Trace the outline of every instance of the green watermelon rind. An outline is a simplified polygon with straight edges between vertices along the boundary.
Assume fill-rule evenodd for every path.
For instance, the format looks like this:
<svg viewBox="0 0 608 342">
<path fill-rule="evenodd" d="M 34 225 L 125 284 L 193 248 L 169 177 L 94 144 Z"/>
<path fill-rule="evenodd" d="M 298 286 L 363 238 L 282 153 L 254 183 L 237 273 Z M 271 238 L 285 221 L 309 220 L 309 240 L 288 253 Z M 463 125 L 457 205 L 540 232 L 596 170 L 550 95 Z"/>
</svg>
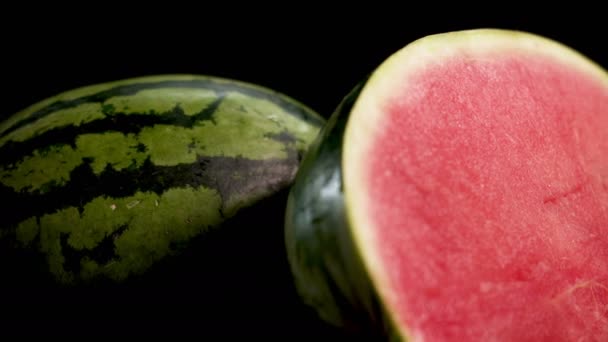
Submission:
<svg viewBox="0 0 608 342">
<path fill-rule="evenodd" d="M 204 75 L 175 74 L 139 77 L 78 88 L 64 92 L 31 105 L 0 123 L 0 192 L 7 215 L 0 233 L 0 244 L 4 250 L 38 250 L 45 256 L 51 273 L 57 282 L 66 285 L 104 278 L 119 281 L 144 272 L 157 261 L 178 251 L 184 243 L 237 214 L 240 210 L 278 192 L 291 184 L 301 158 L 325 120 L 306 105 L 272 89 L 237 80 Z M 101 259 L 98 247 L 101 243 L 109 249 Z M 58 177 L 49 172 L 54 169 L 63 170 Z M 59 142 L 45 146 L 46 141 Z M 143 126 L 138 120 L 147 120 Z"/>
</svg>

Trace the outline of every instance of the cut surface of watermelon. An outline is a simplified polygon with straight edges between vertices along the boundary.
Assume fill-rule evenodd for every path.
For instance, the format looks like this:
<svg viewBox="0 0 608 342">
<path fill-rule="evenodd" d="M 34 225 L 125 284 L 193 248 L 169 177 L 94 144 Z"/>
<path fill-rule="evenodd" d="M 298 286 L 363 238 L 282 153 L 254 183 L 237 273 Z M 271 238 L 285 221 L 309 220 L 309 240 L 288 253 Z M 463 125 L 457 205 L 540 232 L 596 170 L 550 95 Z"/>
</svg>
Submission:
<svg viewBox="0 0 608 342">
<path fill-rule="evenodd" d="M 488 29 L 441 34 L 423 38 L 397 52 L 375 71 L 356 101 L 345 129 L 342 164 L 344 200 L 353 238 L 378 295 L 401 335 L 412 341 L 608 341 L 608 77 L 603 69 L 566 46 L 532 34 Z"/>
</svg>

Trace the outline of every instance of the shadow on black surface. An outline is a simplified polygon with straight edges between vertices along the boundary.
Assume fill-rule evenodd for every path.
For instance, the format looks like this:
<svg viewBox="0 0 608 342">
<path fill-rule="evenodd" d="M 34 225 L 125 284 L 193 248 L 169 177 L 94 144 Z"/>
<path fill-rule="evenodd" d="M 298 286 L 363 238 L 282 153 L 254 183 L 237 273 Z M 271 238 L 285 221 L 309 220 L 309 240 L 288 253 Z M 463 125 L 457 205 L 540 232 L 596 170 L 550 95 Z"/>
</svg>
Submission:
<svg viewBox="0 0 608 342">
<path fill-rule="evenodd" d="M 22 335 L 69 336 L 164 336 L 175 337 L 198 336 L 211 340 L 225 340 L 232 337 L 279 337 L 287 341 L 323 339 L 376 340 L 367 337 L 348 335 L 321 322 L 310 309 L 302 305 L 294 289 L 284 248 L 283 221 L 287 190 L 242 211 L 222 226 L 197 239 L 180 255 L 163 261 L 145 275 L 120 285 L 70 288 L 58 288 L 48 284 L 44 280 L 24 276 L 36 274 L 24 272 L 32 269 L 20 265 L 12 270 L 21 273 L 25 282 L 16 282 L 15 278 L 6 278 L 0 289 L 2 296 L 0 328 L 3 332 Z M 14 283 L 7 288 L 9 279 Z M 8 264 L 6 259 L 0 263 Z"/>
</svg>

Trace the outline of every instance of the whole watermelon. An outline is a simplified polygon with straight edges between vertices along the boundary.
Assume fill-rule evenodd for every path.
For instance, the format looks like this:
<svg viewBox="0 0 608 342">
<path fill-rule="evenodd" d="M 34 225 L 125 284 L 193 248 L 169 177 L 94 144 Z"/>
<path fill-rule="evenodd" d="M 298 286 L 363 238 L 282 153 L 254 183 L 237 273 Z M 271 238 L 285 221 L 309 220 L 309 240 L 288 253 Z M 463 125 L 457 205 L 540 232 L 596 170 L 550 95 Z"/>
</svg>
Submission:
<svg viewBox="0 0 608 342">
<path fill-rule="evenodd" d="M 62 285 L 86 284 L 102 282 L 118 283 L 145 272 L 164 258 L 181 253 L 193 238 L 203 235 L 247 207 L 284 189 L 291 184 L 303 154 L 325 121 L 305 105 L 272 90 L 239 81 L 199 75 L 159 75 L 123 80 L 71 90 L 35 104 L 5 119 L 0 125 L 0 198 L 3 219 L 0 224 L 0 264 L 5 284 L 44 281 Z"/>
</svg>

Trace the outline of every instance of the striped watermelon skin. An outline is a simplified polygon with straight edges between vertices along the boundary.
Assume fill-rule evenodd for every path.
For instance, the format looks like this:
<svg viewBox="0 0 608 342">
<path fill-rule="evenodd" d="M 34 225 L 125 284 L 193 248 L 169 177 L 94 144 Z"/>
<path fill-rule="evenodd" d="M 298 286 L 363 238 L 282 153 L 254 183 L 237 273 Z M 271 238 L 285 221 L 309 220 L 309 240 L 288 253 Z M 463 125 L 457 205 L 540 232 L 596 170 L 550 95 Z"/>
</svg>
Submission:
<svg viewBox="0 0 608 342">
<path fill-rule="evenodd" d="M 20 268 L 19 257 L 28 255 L 42 261 L 38 267 L 54 282 L 67 285 L 102 280 L 119 282 L 144 272 L 161 259 L 180 252 L 190 240 L 219 225 L 245 208 L 289 186 L 292 182 L 302 157 L 324 123 L 324 119 L 306 106 L 276 91 L 239 81 L 201 75 L 161 75 L 130 79 L 75 89 L 34 104 L 0 123 L 0 195 L 3 219 L 0 228 L 0 244 L 3 268 Z"/>
</svg>

